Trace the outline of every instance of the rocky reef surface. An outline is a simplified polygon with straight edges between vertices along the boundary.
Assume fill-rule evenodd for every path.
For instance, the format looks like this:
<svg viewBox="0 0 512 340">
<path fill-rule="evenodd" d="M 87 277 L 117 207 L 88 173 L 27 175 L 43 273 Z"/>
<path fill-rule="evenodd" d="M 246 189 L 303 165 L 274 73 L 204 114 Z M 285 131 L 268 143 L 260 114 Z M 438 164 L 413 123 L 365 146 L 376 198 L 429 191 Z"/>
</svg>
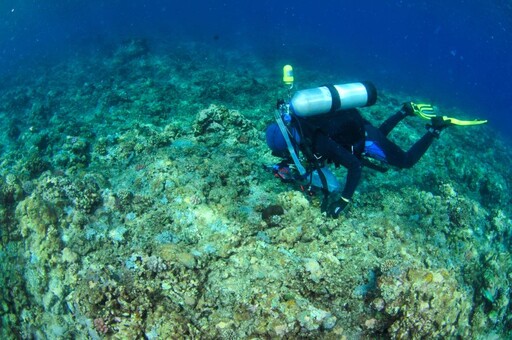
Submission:
<svg viewBox="0 0 512 340">
<path fill-rule="evenodd" d="M 0 334 L 3 338 L 100 339 L 135 339 L 202 338 L 206 339 L 267 338 L 446 338 L 509 337 L 511 333 L 511 223 L 512 153 L 489 126 L 448 129 L 414 168 L 407 170 L 390 169 L 385 175 L 366 168 L 353 203 L 339 220 L 328 219 L 319 212 L 319 197 L 305 196 L 296 185 L 280 183 L 264 167 L 275 162 L 264 142 L 264 128 L 271 120 L 275 99 L 286 94 L 279 81 L 280 67 L 239 51 L 209 51 L 194 45 L 176 47 L 169 53 L 155 53 L 144 40 L 130 40 L 108 53 L 93 55 L 48 66 L 38 66 L 3 81 L 0 104 L 1 138 L 0 191 Z M 378 124 L 400 107 L 403 100 L 429 100 L 383 91 L 376 106 L 361 110 L 366 118 Z M 394 140 L 406 148 L 424 133 L 424 120 L 411 116 L 392 133 Z M 303 71 L 303 88 L 327 82 L 330 76 Z M 464 117 L 458 109 L 438 107 L 441 113 Z M 343 168 L 334 171 L 344 179 Z"/>
</svg>

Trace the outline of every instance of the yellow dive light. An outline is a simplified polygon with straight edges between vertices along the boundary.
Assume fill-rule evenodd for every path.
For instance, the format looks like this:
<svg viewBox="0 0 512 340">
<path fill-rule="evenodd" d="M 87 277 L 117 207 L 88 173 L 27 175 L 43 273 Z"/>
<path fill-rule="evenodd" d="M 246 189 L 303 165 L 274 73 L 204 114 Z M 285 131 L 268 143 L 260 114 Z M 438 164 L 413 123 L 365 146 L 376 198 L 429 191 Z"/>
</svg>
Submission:
<svg viewBox="0 0 512 340">
<path fill-rule="evenodd" d="M 291 65 L 285 65 L 283 68 L 283 82 L 287 85 L 293 85 L 294 79 L 293 73 L 293 69 Z"/>
</svg>

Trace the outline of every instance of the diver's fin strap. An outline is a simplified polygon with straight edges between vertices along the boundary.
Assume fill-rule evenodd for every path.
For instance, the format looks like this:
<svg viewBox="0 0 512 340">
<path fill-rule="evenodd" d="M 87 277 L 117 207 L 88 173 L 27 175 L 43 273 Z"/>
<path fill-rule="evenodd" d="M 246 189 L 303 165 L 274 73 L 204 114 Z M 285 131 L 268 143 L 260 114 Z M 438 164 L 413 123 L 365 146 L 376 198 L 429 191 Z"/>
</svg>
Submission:
<svg viewBox="0 0 512 340">
<path fill-rule="evenodd" d="M 434 114 L 434 109 L 432 105 L 428 104 L 416 103 L 411 102 L 412 107 L 415 115 L 428 120 L 433 118 L 438 116 Z M 444 116 L 440 116 L 444 121 L 449 120 L 451 124 L 455 125 L 464 126 L 468 126 L 485 124 L 489 121 L 485 120 L 477 120 L 479 119 L 471 120 L 462 120 L 450 117 Z"/>
<path fill-rule="evenodd" d="M 276 118 L 276 121 L 284 138 L 287 145 L 288 150 L 297 169 L 301 176 L 305 176 L 306 172 L 305 168 L 302 165 L 296 153 L 288 134 L 288 131 L 284 123 L 278 110 L 277 109 L 275 114 Z"/>
</svg>

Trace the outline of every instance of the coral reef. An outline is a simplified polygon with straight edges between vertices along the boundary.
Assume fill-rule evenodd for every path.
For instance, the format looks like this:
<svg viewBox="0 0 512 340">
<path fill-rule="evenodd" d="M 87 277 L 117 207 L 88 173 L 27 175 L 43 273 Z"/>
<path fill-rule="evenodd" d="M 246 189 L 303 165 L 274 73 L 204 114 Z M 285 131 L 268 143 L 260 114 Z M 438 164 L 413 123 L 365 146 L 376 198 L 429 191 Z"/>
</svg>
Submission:
<svg viewBox="0 0 512 340">
<path fill-rule="evenodd" d="M 375 301 L 375 306 L 382 302 L 385 307 L 383 321 L 394 320 L 387 330 L 393 338 L 436 338 L 469 337 L 470 333 L 469 321 L 472 310 L 472 304 L 467 293 L 458 287 L 458 282 L 444 269 L 434 272 L 423 269 L 410 269 L 405 273 L 399 276 L 389 275 L 384 274 L 379 281 L 379 288 L 382 301 Z M 373 324 L 373 328 L 379 327 Z"/>
<path fill-rule="evenodd" d="M 156 54 L 146 40 L 127 40 L 111 53 L 93 55 L 54 66 L 51 73 L 35 68 L 38 79 L 21 76 L 11 80 L 0 102 L 0 119 L 9 128 L 0 133 L 3 144 L 0 171 L 0 335 L 6 338 L 86 338 L 138 339 L 194 338 L 215 339 L 256 338 L 451 338 L 510 337 L 512 322 L 510 311 L 512 154 L 489 127 L 478 127 L 478 134 L 469 133 L 469 128 L 448 128 L 416 167 L 405 171 L 391 170 L 383 174 L 366 169 L 353 202 L 339 220 L 328 219 L 319 212 L 320 197 L 305 195 L 296 185 L 277 181 L 265 168 L 277 160 L 266 149 L 263 130 L 271 120 L 274 101 L 281 90 L 278 77 L 257 58 L 244 58 L 233 51 L 210 55 L 203 46 L 178 46 L 169 54 Z M 378 104 L 361 112 L 372 122 L 382 121 L 407 98 L 384 90 Z M 400 144 L 409 145 L 423 134 L 423 122 L 411 116 L 392 135 Z M 304 74 L 304 80 L 324 82 L 322 74 Z M 342 179 L 344 169 L 332 169 Z"/>
</svg>

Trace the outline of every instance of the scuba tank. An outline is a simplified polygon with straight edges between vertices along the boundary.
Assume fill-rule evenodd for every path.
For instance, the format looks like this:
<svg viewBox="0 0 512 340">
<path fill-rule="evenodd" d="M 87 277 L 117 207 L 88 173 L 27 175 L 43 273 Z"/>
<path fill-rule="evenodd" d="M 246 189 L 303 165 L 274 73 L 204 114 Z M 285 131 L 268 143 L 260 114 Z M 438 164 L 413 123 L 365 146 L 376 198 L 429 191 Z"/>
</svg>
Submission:
<svg viewBox="0 0 512 340">
<path fill-rule="evenodd" d="M 376 101 L 377 97 L 377 92 L 375 86 L 370 82 L 358 82 L 338 85 L 328 85 L 320 87 L 298 91 L 294 95 L 291 100 L 291 108 L 296 115 L 300 117 L 307 117 L 330 113 L 340 110 L 373 105 Z"/>
</svg>

